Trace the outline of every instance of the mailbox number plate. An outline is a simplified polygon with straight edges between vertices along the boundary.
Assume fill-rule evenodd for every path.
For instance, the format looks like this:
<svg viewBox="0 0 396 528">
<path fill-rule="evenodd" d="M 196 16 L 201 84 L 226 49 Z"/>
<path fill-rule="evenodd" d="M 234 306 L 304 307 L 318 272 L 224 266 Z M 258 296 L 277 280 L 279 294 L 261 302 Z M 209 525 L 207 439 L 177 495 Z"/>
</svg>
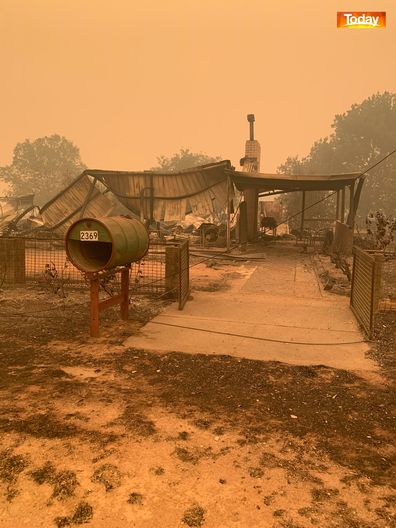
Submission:
<svg viewBox="0 0 396 528">
<path fill-rule="evenodd" d="M 98 231 L 91 230 L 88 230 L 84 231 L 80 231 L 80 241 L 98 241 L 99 236 L 98 235 Z"/>
</svg>

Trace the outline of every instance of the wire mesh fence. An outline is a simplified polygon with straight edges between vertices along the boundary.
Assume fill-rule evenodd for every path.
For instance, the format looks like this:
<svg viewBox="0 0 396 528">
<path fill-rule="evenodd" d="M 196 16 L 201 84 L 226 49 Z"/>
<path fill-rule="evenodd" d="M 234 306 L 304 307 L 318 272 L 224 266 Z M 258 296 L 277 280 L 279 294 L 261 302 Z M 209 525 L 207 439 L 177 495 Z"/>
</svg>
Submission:
<svg viewBox="0 0 396 528">
<path fill-rule="evenodd" d="M 67 290 L 87 288 L 88 284 L 85 274 L 73 265 L 67 257 L 64 240 L 57 238 L 34 238 L 0 237 L 0 287 L 4 288 L 27 285 L 48 286 L 56 292 L 67 293 Z M 147 255 L 141 260 L 130 265 L 130 293 L 136 295 L 161 295 L 168 293 L 172 296 L 176 297 L 189 289 L 189 284 L 185 284 L 189 276 L 184 273 L 183 277 L 179 278 L 180 270 L 178 264 L 182 255 L 184 265 L 188 264 L 188 243 L 175 241 L 171 242 L 156 241 L 151 243 Z M 115 273 L 106 276 L 101 282 L 102 291 L 110 295 L 117 293 L 120 289 L 120 274 Z M 179 284 L 181 279 L 182 289 Z"/>
</svg>

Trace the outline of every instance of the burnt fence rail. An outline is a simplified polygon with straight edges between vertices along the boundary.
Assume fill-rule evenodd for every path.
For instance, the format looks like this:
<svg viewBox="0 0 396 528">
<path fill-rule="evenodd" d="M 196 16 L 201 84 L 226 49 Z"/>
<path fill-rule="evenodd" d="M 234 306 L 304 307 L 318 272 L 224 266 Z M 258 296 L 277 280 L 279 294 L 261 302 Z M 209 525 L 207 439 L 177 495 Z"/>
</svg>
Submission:
<svg viewBox="0 0 396 528">
<path fill-rule="evenodd" d="M 355 246 L 353 249 L 353 265 L 351 291 L 350 306 L 358 321 L 362 326 L 370 340 L 373 336 L 376 316 L 380 311 L 396 310 L 396 254 L 370 250 L 364 250 Z"/>
<path fill-rule="evenodd" d="M 66 254 L 64 240 L 59 238 L 42 238 L 0 237 L 0 287 L 47 286 L 64 291 L 75 289 L 88 288 L 88 283 L 84 274 L 69 261 Z M 156 242 L 150 243 L 149 251 L 142 260 L 131 264 L 130 273 L 130 295 L 149 295 L 172 298 L 179 303 L 179 309 L 183 308 L 190 291 L 188 270 L 189 266 L 189 252 L 188 241 Z M 116 273 L 107 277 L 101 285 L 103 290 L 109 295 L 115 294 L 120 288 L 120 275 Z"/>
<path fill-rule="evenodd" d="M 180 247 L 179 256 L 179 293 L 178 297 L 179 303 L 179 310 L 183 309 L 187 301 L 190 294 L 190 290 L 189 269 L 189 242 L 185 241 Z"/>
</svg>

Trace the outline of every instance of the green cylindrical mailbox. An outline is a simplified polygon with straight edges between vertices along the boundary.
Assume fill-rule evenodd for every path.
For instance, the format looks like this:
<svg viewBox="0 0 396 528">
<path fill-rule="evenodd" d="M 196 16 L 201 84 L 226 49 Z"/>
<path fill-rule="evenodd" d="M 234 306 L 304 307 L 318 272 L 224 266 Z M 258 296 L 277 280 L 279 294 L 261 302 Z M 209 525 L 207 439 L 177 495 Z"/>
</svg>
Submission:
<svg viewBox="0 0 396 528">
<path fill-rule="evenodd" d="M 86 272 L 97 272 L 110 269 L 137 261 L 144 257 L 148 249 L 149 243 L 149 237 L 146 228 L 140 221 L 122 216 L 96 218 L 84 218 L 77 221 L 69 228 L 65 239 L 67 255 L 71 262 L 80 270 Z"/>
</svg>

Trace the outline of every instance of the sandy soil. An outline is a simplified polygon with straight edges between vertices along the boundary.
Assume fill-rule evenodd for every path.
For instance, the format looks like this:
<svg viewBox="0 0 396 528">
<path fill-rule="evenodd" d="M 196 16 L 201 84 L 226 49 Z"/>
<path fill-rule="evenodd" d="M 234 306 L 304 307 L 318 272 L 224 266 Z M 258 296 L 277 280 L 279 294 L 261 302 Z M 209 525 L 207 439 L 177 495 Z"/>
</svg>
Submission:
<svg viewBox="0 0 396 528">
<path fill-rule="evenodd" d="M 211 528 L 246 527 L 297 528 L 312 527 L 381 528 L 396 527 L 394 377 L 387 377 L 382 384 L 373 384 L 353 373 L 324 366 L 306 367 L 218 356 L 192 355 L 177 353 L 157 354 L 124 346 L 123 341 L 156 313 L 162 305 L 138 301 L 132 308 L 133 320 L 120 324 L 115 311 L 106 312 L 101 339 L 88 340 L 85 297 L 76 295 L 70 303 L 33 292 L 2 292 L 0 299 L 0 432 L 0 524 L 1 528 L 76 526 L 86 522 L 95 527 L 169 528 L 195 526 Z M 236 269 L 226 264 L 215 264 L 197 274 L 196 289 L 226 288 Z"/>
</svg>

